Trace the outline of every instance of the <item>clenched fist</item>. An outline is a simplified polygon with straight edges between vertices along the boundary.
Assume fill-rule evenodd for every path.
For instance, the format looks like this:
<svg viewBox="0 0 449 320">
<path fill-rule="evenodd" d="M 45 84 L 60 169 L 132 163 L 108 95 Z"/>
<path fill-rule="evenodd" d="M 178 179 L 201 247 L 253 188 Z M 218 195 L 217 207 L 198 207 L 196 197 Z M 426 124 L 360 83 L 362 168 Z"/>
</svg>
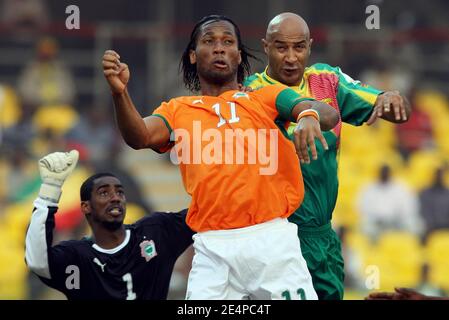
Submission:
<svg viewBox="0 0 449 320">
<path fill-rule="evenodd" d="M 78 150 L 73 150 L 69 152 L 55 152 L 48 155 L 39 160 L 39 170 L 41 178 L 43 182 L 40 189 L 39 196 L 41 198 L 56 203 L 58 202 L 61 194 L 61 188 L 64 182 L 76 166 L 79 156 Z"/>
<path fill-rule="evenodd" d="M 104 75 L 109 84 L 112 94 L 120 94 L 124 92 L 130 77 L 129 69 L 127 64 L 120 62 L 120 55 L 116 52 L 112 50 L 106 50 L 104 54 L 102 62 Z"/>
</svg>

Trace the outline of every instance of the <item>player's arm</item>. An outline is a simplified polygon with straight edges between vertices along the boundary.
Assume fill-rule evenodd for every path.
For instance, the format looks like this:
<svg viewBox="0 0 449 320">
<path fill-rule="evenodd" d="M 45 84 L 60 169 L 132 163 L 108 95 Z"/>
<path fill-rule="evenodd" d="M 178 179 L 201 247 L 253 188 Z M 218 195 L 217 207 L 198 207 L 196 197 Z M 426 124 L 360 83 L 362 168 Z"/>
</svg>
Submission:
<svg viewBox="0 0 449 320">
<path fill-rule="evenodd" d="M 309 148 L 313 159 L 317 160 L 317 153 L 315 143 L 315 139 L 319 139 L 326 150 L 328 149 L 327 143 L 322 133 L 335 127 L 339 120 L 339 114 L 334 108 L 327 104 L 310 98 L 303 97 L 292 89 L 284 86 L 268 86 L 261 89 L 261 93 L 269 97 L 272 92 L 275 97 L 275 103 L 278 114 L 281 119 L 297 123 L 294 133 L 294 141 L 297 152 L 301 162 L 310 163 Z"/>
<path fill-rule="evenodd" d="M 155 212 L 148 216 L 141 219 L 138 223 L 143 224 L 157 224 L 163 227 L 163 233 L 165 236 L 164 243 L 169 250 L 170 255 L 175 261 L 193 242 L 192 238 L 195 232 L 186 224 L 186 217 L 188 209 L 184 209 L 179 212 Z"/>
<path fill-rule="evenodd" d="M 58 203 L 61 195 L 61 188 L 65 180 L 75 168 L 78 158 L 78 153 L 75 149 L 68 153 L 57 152 L 50 154 L 39 160 L 39 171 L 43 182 L 40 189 L 38 198 L 34 201 L 34 208 L 31 220 L 26 234 L 25 249 L 25 260 L 30 270 L 39 276 L 46 279 L 52 279 L 52 270 L 58 270 L 57 266 L 58 262 L 70 262 L 69 251 L 61 252 L 57 249 L 52 248 L 53 232 L 55 224 L 54 217 L 58 207 Z"/>
<path fill-rule="evenodd" d="M 383 92 L 377 89 L 353 79 L 342 71 L 340 68 L 333 68 L 329 67 L 338 77 L 337 98 L 341 111 L 342 117 L 342 121 L 355 125 L 360 125 L 365 122 L 369 125 L 373 124 L 379 117 L 391 122 L 398 123 L 406 122 L 409 118 L 411 113 L 411 109 L 408 100 L 397 91 L 389 91 Z"/>
<path fill-rule="evenodd" d="M 313 160 L 317 160 L 318 156 L 315 143 L 315 139 L 319 139 L 325 150 L 328 150 L 328 145 L 321 131 L 327 131 L 335 127 L 339 120 L 339 115 L 337 111 L 328 104 L 318 101 L 307 100 L 299 103 L 292 109 L 292 116 L 297 124 L 294 130 L 294 139 L 295 145 L 299 158 L 302 163 L 310 163 L 309 148 Z"/>
<path fill-rule="evenodd" d="M 127 84 L 130 77 L 130 72 L 128 66 L 124 63 L 120 63 L 120 57 L 115 51 L 107 50 L 103 57 L 103 69 L 105 77 L 110 87 L 114 102 L 116 119 L 118 124 L 119 129 L 126 143 L 134 149 L 150 148 L 157 151 L 168 143 L 170 138 L 170 133 L 164 122 L 161 118 L 151 116 L 144 119 L 140 115 L 132 101 L 127 89 Z"/>
<path fill-rule="evenodd" d="M 368 126 L 372 124 L 379 118 L 395 123 L 401 123 L 406 122 L 409 118 L 411 113 L 411 109 L 410 104 L 407 99 L 403 96 L 397 91 L 387 91 L 380 94 L 377 98 L 371 115 L 367 122 Z"/>
<path fill-rule="evenodd" d="M 179 212 L 167 214 L 166 226 L 167 232 L 169 237 L 167 242 L 173 249 L 173 253 L 177 259 L 193 242 L 192 238 L 195 232 L 187 225 L 186 220 L 186 216 L 189 209 L 185 209 Z"/>
<path fill-rule="evenodd" d="M 326 103 L 314 100 L 304 100 L 293 107 L 292 112 L 292 118 L 296 121 L 301 113 L 307 110 L 313 110 L 319 116 L 317 120 L 320 127 L 321 131 L 327 131 L 333 129 L 337 124 L 339 120 L 339 115 L 337 111 L 332 107 Z"/>
</svg>

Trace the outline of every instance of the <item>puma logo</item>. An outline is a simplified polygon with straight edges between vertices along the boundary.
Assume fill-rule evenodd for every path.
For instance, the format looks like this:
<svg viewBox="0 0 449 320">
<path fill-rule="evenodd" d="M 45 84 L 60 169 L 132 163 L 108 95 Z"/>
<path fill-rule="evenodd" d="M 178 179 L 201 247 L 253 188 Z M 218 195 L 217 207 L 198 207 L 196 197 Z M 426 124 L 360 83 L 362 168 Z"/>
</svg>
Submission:
<svg viewBox="0 0 449 320">
<path fill-rule="evenodd" d="M 102 271 L 103 273 L 104 271 L 104 267 L 106 266 L 106 262 L 105 264 L 102 264 L 98 258 L 94 258 L 93 261 L 95 263 L 101 267 Z"/>
</svg>

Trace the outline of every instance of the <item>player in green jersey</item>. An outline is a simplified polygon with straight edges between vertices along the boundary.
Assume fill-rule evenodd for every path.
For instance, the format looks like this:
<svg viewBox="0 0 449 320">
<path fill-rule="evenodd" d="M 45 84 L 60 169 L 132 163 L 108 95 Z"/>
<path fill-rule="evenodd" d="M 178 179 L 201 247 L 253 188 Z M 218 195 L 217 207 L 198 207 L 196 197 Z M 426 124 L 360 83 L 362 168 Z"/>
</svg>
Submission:
<svg viewBox="0 0 449 320">
<path fill-rule="evenodd" d="M 305 197 L 303 203 L 289 219 L 298 225 L 298 231 L 303 255 L 308 265 L 319 299 L 342 299 L 344 288 L 344 266 L 339 238 L 331 226 L 331 219 L 338 195 L 337 159 L 342 121 L 353 125 L 372 124 L 379 117 L 391 122 L 400 123 L 407 121 L 410 115 L 410 107 L 405 98 L 396 91 L 383 92 L 354 80 L 338 68 L 321 63 L 306 67 L 311 50 L 312 41 L 307 24 L 300 16 L 292 13 L 283 13 L 272 19 L 268 26 L 265 39 L 263 39 L 264 50 L 268 58 L 268 65 L 264 72 L 255 74 L 246 79 L 244 85 L 256 89 L 270 84 L 281 83 L 289 86 L 304 96 L 312 97 L 327 103 L 334 107 L 341 114 L 341 121 L 333 130 L 323 133 L 330 149 L 325 150 L 320 143 L 316 144 L 318 155 L 317 160 L 301 164 L 305 187 Z M 292 126 L 287 133 L 292 134 Z"/>
</svg>

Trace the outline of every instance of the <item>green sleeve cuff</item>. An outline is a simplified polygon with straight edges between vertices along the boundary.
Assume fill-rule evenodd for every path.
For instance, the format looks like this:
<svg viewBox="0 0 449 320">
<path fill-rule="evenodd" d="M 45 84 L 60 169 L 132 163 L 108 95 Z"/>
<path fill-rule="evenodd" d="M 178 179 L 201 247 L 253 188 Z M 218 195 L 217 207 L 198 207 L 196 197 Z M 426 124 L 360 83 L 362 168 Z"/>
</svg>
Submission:
<svg viewBox="0 0 449 320">
<path fill-rule="evenodd" d="M 163 120 L 165 124 L 169 131 L 170 137 L 170 141 L 168 141 L 166 145 L 162 147 L 158 150 L 155 150 L 157 153 L 162 154 L 170 150 L 174 145 L 174 133 L 170 125 L 164 116 L 163 116 L 159 114 L 152 114 L 152 116 L 158 117 Z"/>
<path fill-rule="evenodd" d="M 316 99 L 303 97 L 292 89 L 286 88 L 277 95 L 276 102 L 276 107 L 281 119 L 289 121 L 297 121 L 292 116 L 292 111 L 295 106 L 299 103 L 305 101 L 313 101 Z"/>
<path fill-rule="evenodd" d="M 171 134 L 173 130 L 172 129 L 170 125 L 164 116 L 163 116 L 159 114 L 152 114 L 152 116 L 158 117 L 162 119 L 164 122 L 169 131 L 170 135 Z"/>
</svg>

